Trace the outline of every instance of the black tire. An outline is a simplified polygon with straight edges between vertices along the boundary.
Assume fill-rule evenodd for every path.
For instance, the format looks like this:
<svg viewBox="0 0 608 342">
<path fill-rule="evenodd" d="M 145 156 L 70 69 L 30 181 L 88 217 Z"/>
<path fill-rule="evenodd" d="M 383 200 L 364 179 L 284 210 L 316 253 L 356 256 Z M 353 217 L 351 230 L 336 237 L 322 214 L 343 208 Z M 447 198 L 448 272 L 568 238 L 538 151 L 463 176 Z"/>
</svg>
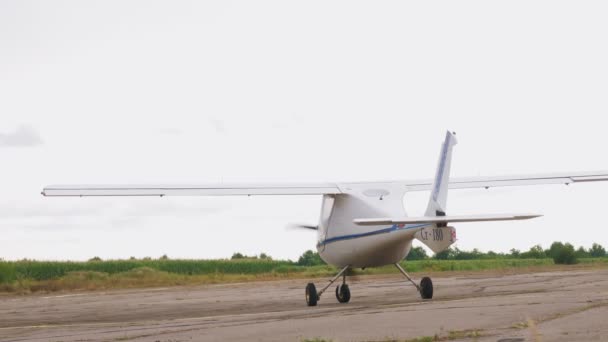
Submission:
<svg viewBox="0 0 608 342">
<path fill-rule="evenodd" d="M 348 303 L 351 297 L 350 291 L 348 286 L 347 284 L 343 284 L 336 287 L 336 297 L 339 303 Z"/>
<path fill-rule="evenodd" d="M 316 306 L 317 304 L 318 298 L 319 300 L 315 285 L 312 283 L 308 283 L 305 290 L 306 300 L 308 306 Z"/>
<path fill-rule="evenodd" d="M 423 277 L 420 283 L 420 293 L 422 298 L 425 299 L 432 299 L 433 295 L 433 284 L 430 277 Z"/>
</svg>

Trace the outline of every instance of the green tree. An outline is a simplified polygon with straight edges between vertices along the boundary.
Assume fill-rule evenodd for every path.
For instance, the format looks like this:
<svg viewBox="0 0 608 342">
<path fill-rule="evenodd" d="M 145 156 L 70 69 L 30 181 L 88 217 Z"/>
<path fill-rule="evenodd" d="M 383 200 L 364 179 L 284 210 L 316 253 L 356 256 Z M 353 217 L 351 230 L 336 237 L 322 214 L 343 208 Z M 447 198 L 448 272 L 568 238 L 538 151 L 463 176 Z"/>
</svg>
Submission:
<svg viewBox="0 0 608 342">
<path fill-rule="evenodd" d="M 539 245 L 534 245 L 536 246 L 531 247 L 528 251 L 520 254 L 521 259 L 522 258 L 531 259 L 542 259 L 547 257 L 546 253 L 543 248 Z"/>
<path fill-rule="evenodd" d="M 268 260 L 272 260 L 272 257 L 271 257 L 265 253 L 261 253 L 259 256 L 259 259 Z"/>
<path fill-rule="evenodd" d="M 607 255 L 606 251 L 603 246 L 600 245 L 596 243 L 593 243 L 593 244 L 589 251 L 591 257 L 604 257 Z"/>
<path fill-rule="evenodd" d="M 308 250 L 302 254 L 299 258 L 297 264 L 297 265 L 304 266 L 309 266 L 324 265 L 325 263 L 320 257 L 318 253 L 311 250 Z"/>
<path fill-rule="evenodd" d="M 448 248 L 435 254 L 434 258 L 440 260 L 453 260 L 455 256 L 455 250 L 450 247 Z"/>
<path fill-rule="evenodd" d="M 548 250 L 546 250 L 546 255 L 551 258 L 555 258 L 559 251 L 563 249 L 564 246 L 565 245 L 561 242 L 555 241 L 557 242 L 553 242 Z"/>
<path fill-rule="evenodd" d="M 427 253 L 423 247 L 413 247 L 410 251 L 406 258 L 406 260 L 420 260 L 427 259 L 428 257 Z"/>
<path fill-rule="evenodd" d="M 481 252 L 476 248 L 471 251 L 469 251 L 461 250 L 456 247 L 454 250 L 454 259 L 459 260 L 468 260 L 481 259 L 485 257 L 485 254 Z"/>
<path fill-rule="evenodd" d="M 551 246 L 547 253 L 547 255 L 553 259 L 556 264 L 574 264 L 578 262 L 575 251 L 574 246 L 568 243 L 564 244 L 560 242 L 554 242 Z"/>
<path fill-rule="evenodd" d="M 238 252 L 237 252 L 233 254 L 231 258 L 232 260 L 237 259 L 244 259 L 245 257 L 242 253 Z"/>
<path fill-rule="evenodd" d="M 590 254 L 584 247 L 580 246 L 579 249 L 576 250 L 575 254 L 577 258 L 588 258 L 591 256 Z"/>
</svg>

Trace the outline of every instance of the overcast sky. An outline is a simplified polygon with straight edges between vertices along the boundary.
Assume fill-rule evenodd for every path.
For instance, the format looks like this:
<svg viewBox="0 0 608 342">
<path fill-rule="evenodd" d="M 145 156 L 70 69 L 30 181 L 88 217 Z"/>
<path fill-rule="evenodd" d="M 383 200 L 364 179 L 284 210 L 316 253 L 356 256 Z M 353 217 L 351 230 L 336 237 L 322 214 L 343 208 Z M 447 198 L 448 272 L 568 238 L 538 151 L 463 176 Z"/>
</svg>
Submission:
<svg viewBox="0 0 608 342">
<path fill-rule="evenodd" d="M 285 197 L 43 198 L 39 191 L 49 183 L 148 183 L 308 181 L 341 181 L 432 178 L 445 129 L 457 131 L 459 143 L 454 152 L 452 176 L 480 176 L 608 169 L 606 124 L 608 117 L 608 4 L 604 1 L 252 1 L 0 1 L 0 258 L 70 259 L 147 257 L 220 258 L 238 252 L 294 259 L 316 244 L 315 232 L 285 230 L 289 222 L 317 224 L 321 200 L 319 196 Z M 608 183 L 500 189 L 451 191 L 448 214 L 537 212 L 547 216 L 526 222 L 457 224 L 460 248 L 503 251 L 561 240 L 589 247 L 593 241 L 608 246 L 608 232 L 604 215 Z M 423 214 L 428 193 L 413 193 L 404 197 L 409 215 Z"/>
</svg>

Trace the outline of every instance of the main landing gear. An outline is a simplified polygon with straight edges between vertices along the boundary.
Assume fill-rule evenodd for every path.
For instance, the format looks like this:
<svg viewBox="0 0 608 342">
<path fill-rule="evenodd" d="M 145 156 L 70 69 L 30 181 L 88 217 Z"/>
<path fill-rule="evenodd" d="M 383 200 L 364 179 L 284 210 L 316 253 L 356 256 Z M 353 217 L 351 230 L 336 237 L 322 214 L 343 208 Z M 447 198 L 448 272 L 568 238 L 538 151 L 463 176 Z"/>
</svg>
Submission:
<svg viewBox="0 0 608 342">
<path fill-rule="evenodd" d="M 402 267 L 399 263 L 395 263 L 396 268 L 417 288 L 423 300 L 424 299 L 432 299 L 433 295 L 433 285 L 430 277 L 423 277 L 420 283 L 420 285 L 416 284 Z"/>
<path fill-rule="evenodd" d="M 351 266 L 346 266 L 332 279 L 329 282 L 324 288 L 317 292 L 314 283 L 308 283 L 305 291 L 307 306 L 316 306 L 323 292 L 325 292 L 341 275 L 343 279 L 342 284 L 336 287 L 335 294 L 339 303 L 348 303 L 351 297 L 350 291 L 348 286 L 346 283 L 346 272 Z M 422 278 L 420 285 L 416 284 L 408 274 L 404 270 L 399 263 L 395 263 L 395 265 L 400 272 L 416 287 L 423 299 L 431 299 L 433 296 L 433 285 L 431 279 L 427 277 Z"/>
<path fill-rule="evenodd" d="M 346 282 L 346 272 L 351 266 L 345 266 L 334 278 L 330 280 L 328 285 L 321 289 L 318 293 L 314 284 L 315 283 L 307 283 L 305 294 L 306 294 L 306 301 L 308 306 L 316 306 L 318 301 L 323 293 L 341 276 L 344 278 L 342 284 L 337 286 L 335 292 L 338 302 L 343 303 L 348 303 L 351 297 L 349 288 Z"/>
</svg>

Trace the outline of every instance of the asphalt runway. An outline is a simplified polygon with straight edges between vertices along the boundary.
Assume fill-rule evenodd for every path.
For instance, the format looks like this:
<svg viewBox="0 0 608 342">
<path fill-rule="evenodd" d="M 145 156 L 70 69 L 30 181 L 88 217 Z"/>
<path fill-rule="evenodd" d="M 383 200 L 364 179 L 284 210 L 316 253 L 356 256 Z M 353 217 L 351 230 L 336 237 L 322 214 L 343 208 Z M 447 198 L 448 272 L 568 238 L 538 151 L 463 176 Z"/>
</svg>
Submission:
<svg viewBox="0 0 608 342">
<path fill-rule="evenodd" d="M 584 270 L 503 275 L 486 273 L 439 275 L 434 277 L 435 298 L 423 302 L 412 286 L 398 275 L 357 277 L 349 281 L 352 297 L 349 304 L 338 304 L 332 288 L 324 294 L 317 307 L 307 307 L 304 300 L 305 280 L 297 280 L 136 290 L 122 290 L 53 295 L 0 296 L 0 341 L 285 341 L 296 341 L 318 337 L 335 341 L 386 341 L 392 339 L 406 340 L 426 336 L 450 337 L 454 340 L 499 341 L 608 341 L 608 269 Z M 317 289 L 327 280 L 316 279 Z"/>
</svg>

